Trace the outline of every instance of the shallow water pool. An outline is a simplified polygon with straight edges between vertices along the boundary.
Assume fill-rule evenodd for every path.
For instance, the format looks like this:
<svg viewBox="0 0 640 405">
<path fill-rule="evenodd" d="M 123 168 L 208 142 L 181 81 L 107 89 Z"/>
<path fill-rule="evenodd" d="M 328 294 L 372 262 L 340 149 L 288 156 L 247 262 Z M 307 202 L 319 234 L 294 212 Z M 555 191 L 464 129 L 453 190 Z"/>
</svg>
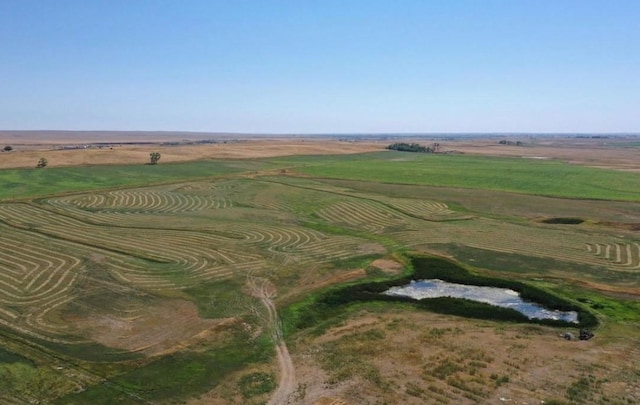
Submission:
<svg viewBox="0 0 640 405">
<path fill-rule="evenodd" d="M 516 310 L 531 319 L 550 319 L 578 323 L 578 313 L 574 311 L 561 311 L 548 309 L 538 304 L 524 301 L 520 298 L 519 293 L 513 290 L 502 288 L 459 284 L 447 282 L 437 279 L 429 279 L 427 280 L 415 280 L 404 286 L 393 287 L 383 293 L 387 295 L 403 296 L 418 299 L 445 297 L 462 298 Z"/>
</svg>

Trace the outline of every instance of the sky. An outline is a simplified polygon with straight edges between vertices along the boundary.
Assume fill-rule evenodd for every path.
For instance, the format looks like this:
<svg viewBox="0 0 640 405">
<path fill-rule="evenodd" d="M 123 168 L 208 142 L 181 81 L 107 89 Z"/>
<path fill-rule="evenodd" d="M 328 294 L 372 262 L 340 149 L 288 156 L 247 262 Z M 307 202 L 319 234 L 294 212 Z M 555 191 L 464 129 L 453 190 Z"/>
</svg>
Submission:
<svg viewBox="0 0 640 405">
<path fill-rule="evenodd" d="M 147 130 L 260 133 L 442 133 L 494 132 L 565 133 L 640 132 L 640 0 L 589 0 L 290 0 L 183 0 L 0 0 L 0 130 Z"/>
</svg>

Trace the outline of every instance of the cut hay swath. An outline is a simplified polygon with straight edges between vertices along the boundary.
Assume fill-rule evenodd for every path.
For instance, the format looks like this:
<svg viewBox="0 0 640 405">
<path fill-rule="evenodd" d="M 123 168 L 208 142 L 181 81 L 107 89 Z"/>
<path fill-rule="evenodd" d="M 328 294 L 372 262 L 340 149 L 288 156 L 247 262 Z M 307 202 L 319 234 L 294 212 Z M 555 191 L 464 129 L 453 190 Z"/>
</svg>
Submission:
<svg viewBox="0 0 640 405">
<path fill-rule="evenodd" d="M 636 270 L 640 269 L 640 243 L 586 243 L 585 246 L 586 251 L 609 262 L 613 267 L 621 267 L 630 270 Z"/>
<path fill-rule="evenodd" d="M 344 201 L 338 202 L 326 208 L 320 209 L 317 213 L 318 216 L 333 224 L 365 230 L 374 233 L 383 233 L 387 228 L 405 223 L 406 217 L 380 203 L 372 201 L 350 199 Z"/>
<path fill-rule="evenodd" d="M 2 308 L 0 312 L 0 323 L 17 331 L 42 339 L 58 342 L 69 342 L 65 340 L 52 338 L 48 334 L 64 331 L 65 327 L 47 322 L 47 313 L 66 303 L 73 298 L 73 287 L 82 273 L 81 260 L 77 257 L 68 253 L 63 244 L 38 235 L 14 229 L 0 224 L 0 303 Z"/>
</svg>

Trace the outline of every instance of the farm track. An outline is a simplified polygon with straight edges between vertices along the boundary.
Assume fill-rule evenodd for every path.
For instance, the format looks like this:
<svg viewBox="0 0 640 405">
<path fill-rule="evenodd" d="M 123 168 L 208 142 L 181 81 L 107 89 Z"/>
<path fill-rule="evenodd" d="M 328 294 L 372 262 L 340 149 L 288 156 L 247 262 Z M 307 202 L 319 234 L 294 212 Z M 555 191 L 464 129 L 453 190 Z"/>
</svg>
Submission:
<svg viewBox="0 0 640 405">
<path fill-rule="evenodd" d="M 259 299 L 267 311 L 267 319 L 268 327 L 271 332 L 271 336 L 276 346 L 276 355 L 280 371 L 280 376 L 278 386 L 267 404 L 270 405 L 283 405 L 289 402 L 289 398 L 295 389 L 296 382 L 294 365 L 283 336 L 282 325 L 277 313 L 273 299 L 276 294 L 275 286 L 267 279 L 249 276 L 247 282 L 252 295 Z"/>
</svg>

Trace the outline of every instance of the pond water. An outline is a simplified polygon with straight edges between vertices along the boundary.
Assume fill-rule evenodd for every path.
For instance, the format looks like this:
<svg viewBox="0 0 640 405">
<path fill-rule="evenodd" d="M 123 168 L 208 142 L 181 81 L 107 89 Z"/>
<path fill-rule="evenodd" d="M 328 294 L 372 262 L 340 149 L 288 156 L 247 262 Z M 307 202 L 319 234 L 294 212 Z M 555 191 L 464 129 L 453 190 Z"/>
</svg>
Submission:
<svg viewBox="0 0 640 405">
<path fill-rule="evenodd" d="M 531 319 L 550 319 L 578 323 L 578 314 L 574 311 L 566 311 L 550 310 L 538 304 L 524 301 L 520 298 L 519 293 L 510 289 L 491 287 L 467 285 L 451 283 L 436 279 L 411 281 L 409 285 L 393 287 L 383 293 L 387 295 L 403 296 L 418 299 L 444 297 L 463 298 L 496 306 L 514 309 Z"/>
</svg>

